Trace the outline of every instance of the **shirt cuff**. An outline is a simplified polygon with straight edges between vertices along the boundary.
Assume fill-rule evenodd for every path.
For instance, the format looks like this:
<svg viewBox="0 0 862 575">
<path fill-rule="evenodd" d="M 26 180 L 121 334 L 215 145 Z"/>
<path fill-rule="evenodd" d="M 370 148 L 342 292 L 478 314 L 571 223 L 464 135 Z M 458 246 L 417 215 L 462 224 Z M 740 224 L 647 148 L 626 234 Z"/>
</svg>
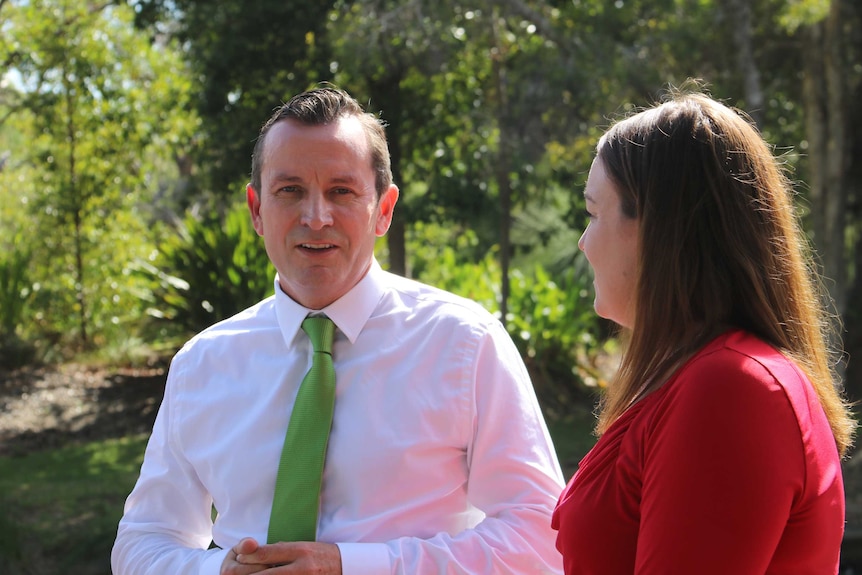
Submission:
<svg viewBox="0 0 862 575">
<path fill-rule="evenodd" d="M 387 545 L 383 543 L 337 543 L 341 555 L 342 575 L 389 575 L 391 571 L 389 553 Z"/>
</svg>

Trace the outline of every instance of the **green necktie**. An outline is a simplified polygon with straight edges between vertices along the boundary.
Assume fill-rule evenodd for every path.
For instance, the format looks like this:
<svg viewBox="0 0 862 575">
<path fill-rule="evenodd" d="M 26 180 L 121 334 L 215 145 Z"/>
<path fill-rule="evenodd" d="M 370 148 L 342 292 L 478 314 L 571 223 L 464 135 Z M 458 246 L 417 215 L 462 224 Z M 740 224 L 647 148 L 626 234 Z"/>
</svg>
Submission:
<svg viewBox="0 0 862 575">
<path fill-rule="evenodd" d="M 302 324 L 302 329 L 308 334 L 314 350 L 312 364 L 299 389 L 287 430 L 278 471 L 267 539 L 269 543 L 281 541 L 315 541 L 320 497 L 320 492 L 326 449 L 332 420 L 335 390 L 335 373 L 331 354 L 335 326 L 328 317 L 307 317 Z"/>
</svg>

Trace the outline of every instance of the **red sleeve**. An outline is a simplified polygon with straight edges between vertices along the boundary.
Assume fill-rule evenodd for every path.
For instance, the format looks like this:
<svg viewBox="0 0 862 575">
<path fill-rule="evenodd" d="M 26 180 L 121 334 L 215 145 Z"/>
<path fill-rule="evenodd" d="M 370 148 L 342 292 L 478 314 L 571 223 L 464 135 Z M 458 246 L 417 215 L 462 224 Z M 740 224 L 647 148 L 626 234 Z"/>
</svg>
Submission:
<svg viewBox="0 0 862 575">
<path fill-rule="evenodd" d="M 644 432 L 642 501 L 636 570 L 637 575 L 707 574 L 764 574 L 786 525 L 795 496 L 802 491 L 805 470 L 802 438 L 797 419 L 782 386 L 760 363 L 741 353 L 723 349 L 690 363 L 663 400 L 667 402 Z"/>
</svg>

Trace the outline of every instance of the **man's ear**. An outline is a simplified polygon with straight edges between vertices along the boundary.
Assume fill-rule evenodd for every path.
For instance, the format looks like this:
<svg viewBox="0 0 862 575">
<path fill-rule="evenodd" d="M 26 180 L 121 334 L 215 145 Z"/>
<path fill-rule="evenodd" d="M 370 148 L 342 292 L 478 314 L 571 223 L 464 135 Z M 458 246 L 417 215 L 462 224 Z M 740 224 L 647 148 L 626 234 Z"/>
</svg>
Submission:
<svg viewBox="0 0 862 575">
<path fill-rule="evenodd" d="M 395 205 L 399 197 L 399 190 L 393 183 L 381 196 L 379 200 L 377 220 L 375 230 L 377 236 L 380 237 L 386 234 L 391 224 Z"/>
<path fill-rule="evenodd" d="M 259 236 L 264 236 L 263 222 L 260 213 L 260 197 L 250 183 L 246 187 L 247 201 L 253 226 Z"/>
</svg>

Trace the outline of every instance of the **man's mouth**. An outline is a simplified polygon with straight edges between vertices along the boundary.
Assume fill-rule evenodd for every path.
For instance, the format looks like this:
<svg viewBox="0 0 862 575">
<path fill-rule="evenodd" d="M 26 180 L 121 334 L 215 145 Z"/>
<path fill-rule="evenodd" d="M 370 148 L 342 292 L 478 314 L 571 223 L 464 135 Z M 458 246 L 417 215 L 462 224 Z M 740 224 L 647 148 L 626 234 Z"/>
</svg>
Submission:
<svg viewBox="0 0 862 575">
<path fill-rule="evenodd" d="M 300 248 L 301 247 L 305 249 L 316 250 L 323 250 L 332 248 L 336 247 L 332 244 L 300 244 Z"/>
</svg>

